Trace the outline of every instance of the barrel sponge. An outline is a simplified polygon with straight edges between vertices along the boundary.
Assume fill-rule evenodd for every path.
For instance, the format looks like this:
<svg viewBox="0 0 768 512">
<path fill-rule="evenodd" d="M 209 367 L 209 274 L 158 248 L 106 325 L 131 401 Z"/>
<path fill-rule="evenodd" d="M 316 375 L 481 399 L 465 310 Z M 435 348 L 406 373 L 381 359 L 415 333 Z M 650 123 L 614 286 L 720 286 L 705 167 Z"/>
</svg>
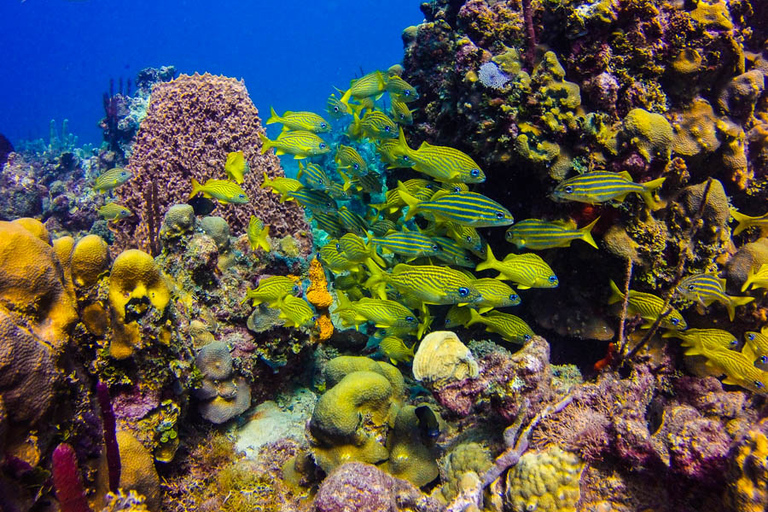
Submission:
<svg viewBox="0 0 768 512">
<path fill-rule="evenodd" d="M 213 342 L 203 347 L 197 355 L 195 363 L 198 368 L 204 376 L 206 380 L 224 380 L 231 376 L 233 369 L 233 360 L 226 343 L 220 342 Z"/>
<path fill-rule="evenodd" d="M 343 379 L 348 374 L 358 371 L 368 371 L 378 373 L 382 375 L 388 379 L 393 389 L 392 395 L 399 401 L 404 395 L 405 385 L 403 377 L 400 371 L 394 366 L 388 363 L 379 361 L 375 361 L 369 358 L 361 356 L 341 356 L 333 359 L 327 364 L 324 372 L 327 387 L 333 387 Z"/>
<path fill-rule="evenodd" d="M 506 481 L 505 508 L 517 512 L 524 512 L 528 510 L 536 510 L 542 512 L 575 512 L 580 496 L 580 481 L 583 463 L 576 455 L 562 450 L 553 444 L 542 452 L 526 452 L 514 467 L 508 471 Z"/>
<path fill-rule="evenodd" d="M 91 234 L 86 236 L 77 242 L 72 252 L 71 257 L 70 266 L 74 283 L 77 287 L 90 287 L 97 283 L 100 275 L 108 268 L 109 259 L 108 252 L 108 247 L 105 241 L 98 235 Z"/>
<path fill-rule="evenodd" d="M 392 433 L 388 436 L 387 445 L 389 452 L 389 458 L 385 463 L 382 468 L 390 474 L 398 478 L 404 479 L 409 481 L 418 487 L 424 486 L 435 480 L 439 475 L 439 469 L 436 460 L 436 456 L 432 449 L 425 444 L 422 438 L 419 420 L 415 413 L 416 407 L 411 405 L 406 405 L 399 410 Z"/>
<path fill-rule="evenodd" d="M 74 294 L 67 284 L 63 269 L 52 246 L 17 222 L 0 222 L 0 298 L 5 306 L 14 314 L 20 315 L 28 324 L 32 332 L 51 345 L 59 346 L 66 342 L 70 329 L 77 320 Z"/>
<path fill-rule="evenodd" d="M 30 331 L 16 324 L 5 308 L 0 307 L 0 400 L 4 404 L 9 421 L 18 425 L 33 426 L 50 410 L 54 396 L 54 389 L 58 383 L 59 377 L 47 345 Z"/>
<path fill-rule="evenodd" d="M 157 309 L 161 311 L 165 309 L 170 299 L 169 289 L 161 272 L 151 255 L 137 249 L 129 249 L 121 253 L 114 261 L 109 281 L 109 299 L 110 303 L 121 319 L 125 317 L 125 307 L 131 299 L 139 299 L 148 298 L 149 302 Z"/>
<path fill-rule="evenodd" d="M 622 136 L 632 147 L 636 148 L 638 152 L 645 160 L 650 162 L 655 157 L 667 160 L 671 157 L 671 153 L 674 134 L 672 127 L 665 117 L 659 114 L 649 112 L 643 109 L 637 108 L 630 111 L 624 119 L 622 126 Z"/>
<path fill-rule="evenodd" d="M 154 512 L 159 512 L 161 508 L 160 481 L 154 463 L 154 457 L 133 434 L 126 430 L 121 430 L 116 433 L 121 465 L 120 480 L 120 488 L 127 490 L 133 490 L 147 498 L 145 502 L 148 509 Z"/>
</svg>

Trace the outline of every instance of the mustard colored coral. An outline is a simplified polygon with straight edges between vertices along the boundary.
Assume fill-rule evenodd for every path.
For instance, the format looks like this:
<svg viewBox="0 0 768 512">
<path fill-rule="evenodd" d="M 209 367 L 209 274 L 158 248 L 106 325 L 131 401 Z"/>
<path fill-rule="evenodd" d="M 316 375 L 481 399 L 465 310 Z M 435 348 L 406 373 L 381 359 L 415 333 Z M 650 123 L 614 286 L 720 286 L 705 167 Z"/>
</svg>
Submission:
<svg viewBox="0 0 768 512">
<path fill-rule="evenodd" d="M 749 431 L 738 447 L 731 471 L 732 479 L 728 485 L 730 503 L 732 508 L 736 512 L 763 512 L 768 502 L 768 438 L 762 430 L 756 428 Z"/>
<path fill-rule="evenodd" d="M 540 512 L 575 512 L 580 496 L 580 479 L 584 464 L 575 454 L 564 451 L 552 444 L 546 450 L 539 452 L 528 452 L 523 455 L 515 466 L 510 469 L 506 478 L 506 509 L 515 512 L 527 512 L 533 510 Z"/>
<path fill-rule="evenodd" d="M 387 440 L 387 447 L 389 451 L 389 458 L 382 467 L 386 471 L 395 477 L 407 480 L 419 487 L 426 485 L 435 480 L 439 474 L 439 470 L 436 460 L 436 450 L 434 445 L 428 446 L 424 441 L 415 406 L 408 405 L 401 408 L 397 416 L 394 428 Z"/>
<path fill-rule="evenodd" d="M 109 261 L 108 247 L 105 241 L 99 235 L 87 235 L 76 243 L 71 255 L 70 266 L 73 280 L 75 285 L 79 287 L 88 287 L 94 285 L 98 280 L 101 274 L 107 270 Z"/>
<path fill-rule="evenodd" d="M 655 158 L 666 160 L 670 159 L 674 135 L 672 127 L 665 117 L 659 114 L 649 112 L 643 109 L 637 108 L 630 111 L 624 119 L 622 127 L 622 134 L 624 138 L 648 162 Z"/>
</svg>

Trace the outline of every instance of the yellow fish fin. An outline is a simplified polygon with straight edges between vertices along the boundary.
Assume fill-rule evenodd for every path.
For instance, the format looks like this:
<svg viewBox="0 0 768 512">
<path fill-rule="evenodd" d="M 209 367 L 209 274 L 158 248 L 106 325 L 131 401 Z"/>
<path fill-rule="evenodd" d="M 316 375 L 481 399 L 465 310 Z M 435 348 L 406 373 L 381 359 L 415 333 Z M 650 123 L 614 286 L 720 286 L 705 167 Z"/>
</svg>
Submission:
<svg viewBox="0 0 768 512">
<path fill-rule="evenodd" d="M 587 243 L 596 249 L 599 249 L 593 237 L 591 232 L 594 227 L 600 219 L 600 216 L 588 225 L 580 229 L 579 229 L 581 241 L 582 240 Z"/>
<path fill-rule="evenodd" d="M 606 303 L 613 304 L 624 300 L 624 295 L 622 291 L 621 291 L 613 280 L 610 280 L 611 295 Z"/>
<path fill-rule="evenodd" d="M 259 133 L 259 137 L 262 143 L 262 147 L 260 152 L 261 154 L 265 154 L 270 148 L 274 147 L 274 141 L 272 141 L 263 133 Z"/>
<path fill-rule="evenodd" d="M 282 122 L 282 118 L 276 114 L 275 109 L 271 106 L 270 105 L 271 116 L 266 122 L 266 124 L 280 123 Z"/>
<path fill-rule="evenodd" d="M 662 208 L 665 204 L 656 200 L 654 197 L 654 191 L 661 187 L 666 179 L 666 177 L 663 177 L 641 184 L 644 190 L 640 193 L 643 198 L 650 209 L 654 211 Z"/>
<path fill-rule="evenodd" d="M 733 237 L 739 234 L 747 228 L 751 227 L 752 223 L 756 218 L 752 217 L 742 214 L 735 209 L 731 209 L 730 212 L 732 218 L 738 222 L 737 226 L 733 229 L 732 233 Z"/>
<path fill-rule="evenodd" d="M 487 269 L 492 268 L 499 263 L 499 262 L 494 255 L 491 249 L 490 244 L 486 248 L 486 260 L 478 264 L 475 269 L 477 271 L 481 271 Z M 500 274 L 498 278 L 503 276 L 503 274 Z"/>
<path fill-rule="evenodd" d="M 191 181 L 192 185 L 192 191 L 189 197 L 189 199 L 191 199 L 195 197 L 201 191 L 202 185 L 195 179 L 193 177 Z"/>
</svg>

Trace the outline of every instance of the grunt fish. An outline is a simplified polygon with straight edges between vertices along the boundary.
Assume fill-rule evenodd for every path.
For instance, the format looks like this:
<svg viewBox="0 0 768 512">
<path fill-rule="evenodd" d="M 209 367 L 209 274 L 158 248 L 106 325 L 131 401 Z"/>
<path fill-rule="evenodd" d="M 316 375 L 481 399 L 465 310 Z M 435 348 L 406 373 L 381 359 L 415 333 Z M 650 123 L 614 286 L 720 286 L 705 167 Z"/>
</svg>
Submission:
<svg viewBox="0 0 768 512">
<path fill-rule="evenodd" d="M 255 251 L 260 248 L 266 252 L 270 251 L 271 247 L 268 240 L 270 226 L 264 225 L 263 221 L 251 214 L 247 230 L 247 237 L 252 250 Z"/>
<path fill-rule="evenodd" d="M 228 153 L 225 165 L 225 171 L 229 179 L 236 182 L 238 184 L 242 184 L 244 181 L 244 175 L 250 171 L 250 168 L 246 160 L 242 151 Z"/>
<path fill-rule="evenodd" d="M 261 154 L 267 153 L 265 152 L 274 147 L 276 155 L 293 154 L 295 159 L 301 159 L 313 156 L 318 156 L 329 152 L 330 148 L 324 140 L 314 133 L 306 130 L 299 130 L 295 131 L 289 131 L 281 133 L 276 140 L 269 140 L 264 133 L 258 134 L 262 142 Z"/>
<path fill-rule="evenodd" d="M 98 209 L 98 215 L 108 221 L 117 221 L 131 216 L 134 214 L 128 208 L 116 203 L 112 202 L 106 204 Z"/>
<path fill-rule="evenodd" d="M 680 282 L 676 289 L 677 293 L 686 299 L 693 301 L 705 307 L 707 307 L 716 301 L 724 304 L 727 309 L 730 321 L 734 320 L 735 312 L 735 308 L 746 304 L 753 301 L 754 297 L 736 297 L 725 294 L 725 288 L 726 280 L 720 278 L 713 274 L 702 273 L 688 276 Z"/>
<path fill-rule="evenodd" d="M 488 247 L 485 261 L 476 266 L 477 271 L 492 269 L 500 273 L 497 278 L 511 281 L 517 284 L 518 289 L 539 288 L 556 288 L 559 284 L 559 280 L 550 267 L 543 259 L 534 253 L 514 254 L 508 254 L 502 262 L 496 259 L 489 245 Z"/>
<path fill-rule="evenodd" d="M 653 294 L 630 290 L 627 306 L 627 312 L 630 317 L 637 316 L 644 320 L 643 327 L 648 328 L 653 324 L 660 315 L 664 306 L 665 301 Z M 680 312 L 670 306 L 671 310 L 669 314 L 661 321 L 660 326 L 665 329 L 684 330 L 687 328 L 687 324 Z M 608 304 L 623 303 L 625 296 L 612 279 L 610 285 L 612 294 L 608 301 Z"/>
<path fill-rule="evenodd" d="M 232 203 L 239 204 L 244 204 L 248 202 L 249 198 L 240 186 L 233 182 L 226 180 L 208 179 L 206 183 L 201 185 L 196 179 L 192 178 L 192 190 L 189 197 L 191 199 L 201 192 L 203 197 L 216 199 L 222 204 L 228 204 Z"/>
<path fill-rule="evenodd" d="M 97 191 L 104 191 L 111 190 L 131 179 L 133 173 L 129 170 L 124 168 L 116 167 L 106 171 L 96 178 L 93 188 Z"/>
<path fill-rule="evenodd" d="M 582 240 L 597 249 L 597 245 L 592 237 L 591 230 L 599 220 L 599 217 L 588 225 L 580 229 L 574 229 L 564 223 L 549 222 L 538 219 L 527 219 L 519 222 L 509 228 L 506 233 L 506 240 L 520 249 L 540 250 L 570 246 L 571 242 L 575 240 Z"/>
<path fill-rule="evenodd" d="M 470 320 L 466 325 L 468 327 L 477 323 L 483 323 L 486 327 L 486 331 L 498 334 L 507 341 L 519 344 L 523 344 L 529 341 L 535 334 L 527 323 L 518 317 L 513 315 L 494 311 L 490 311 L 486 315 L 482 315 L 474 309 L 470 309 Z"/>
<path fill-rule="evenodd" d="M 271 116 L 266 122 L 266 124 L 278 123 L 283 124 L 283 131 L 291 130 L 296 131 L 307 131 L 315 133 L 325 133 L 331 130 L 330 126 L 327 121 L 320 116 L 312 112 L 306 112 L 302 111 L 298 112 L 286 111 L 282 116 L 278 116 L 271 106 Z"/>
<path fill-rule="evenodd" d="M 651 209 L 657 209 L 661 206 L 653 197 L 653 192 L 664 184 L 665 178 L 661 178 L 641 184 L 633 182 L 630 174 L 625 171 L 618 173 L 603 171 L 591 171 L 563 181 L 556 187 L 552 195 L 555 200 L 562 201 L 573 201 L 591 204 L 597 204 L 613 200 L 623 202 L 629 193 L 636 193 L 640 195 Z"/>
<path fill-rule="evenodd" d="M 514 221 L 512 214 L 504 207 L 495 201 L 481 194 L 473 192 L 463 192 L 453 193 L 442 190 L 437 191 L 429 201 L 420 201 L 407 192 L 404 187 L 397 186 L 402 199 L 408 204 L 409 208 L 404 220 L 410 220 L 417 213 L 426 213 L 440 221 L 449 221 L 459 224 L 474 227 L 491 227 L 511 225 Z"/>
</svg>

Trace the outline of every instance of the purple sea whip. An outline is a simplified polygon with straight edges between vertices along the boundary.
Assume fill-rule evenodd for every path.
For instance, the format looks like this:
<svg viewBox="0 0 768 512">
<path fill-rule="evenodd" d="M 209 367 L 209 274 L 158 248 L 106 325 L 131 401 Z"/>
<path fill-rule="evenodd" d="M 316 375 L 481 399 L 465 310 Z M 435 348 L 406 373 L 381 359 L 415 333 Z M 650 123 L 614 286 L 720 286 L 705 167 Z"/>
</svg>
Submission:
<svg viewBox="0 0 768 512">
<path fill-rule="evenodd" d="M 121 468 L 118 444 L 116 437 L 116 421 L 107 385 L 100 380 L 96 386 L 98 402 L 101 410 L 105 448 L 108 468 L 109 482 L 109 489 L 113 492 L 117 492 L 119 485 Z"/>
</svg>

